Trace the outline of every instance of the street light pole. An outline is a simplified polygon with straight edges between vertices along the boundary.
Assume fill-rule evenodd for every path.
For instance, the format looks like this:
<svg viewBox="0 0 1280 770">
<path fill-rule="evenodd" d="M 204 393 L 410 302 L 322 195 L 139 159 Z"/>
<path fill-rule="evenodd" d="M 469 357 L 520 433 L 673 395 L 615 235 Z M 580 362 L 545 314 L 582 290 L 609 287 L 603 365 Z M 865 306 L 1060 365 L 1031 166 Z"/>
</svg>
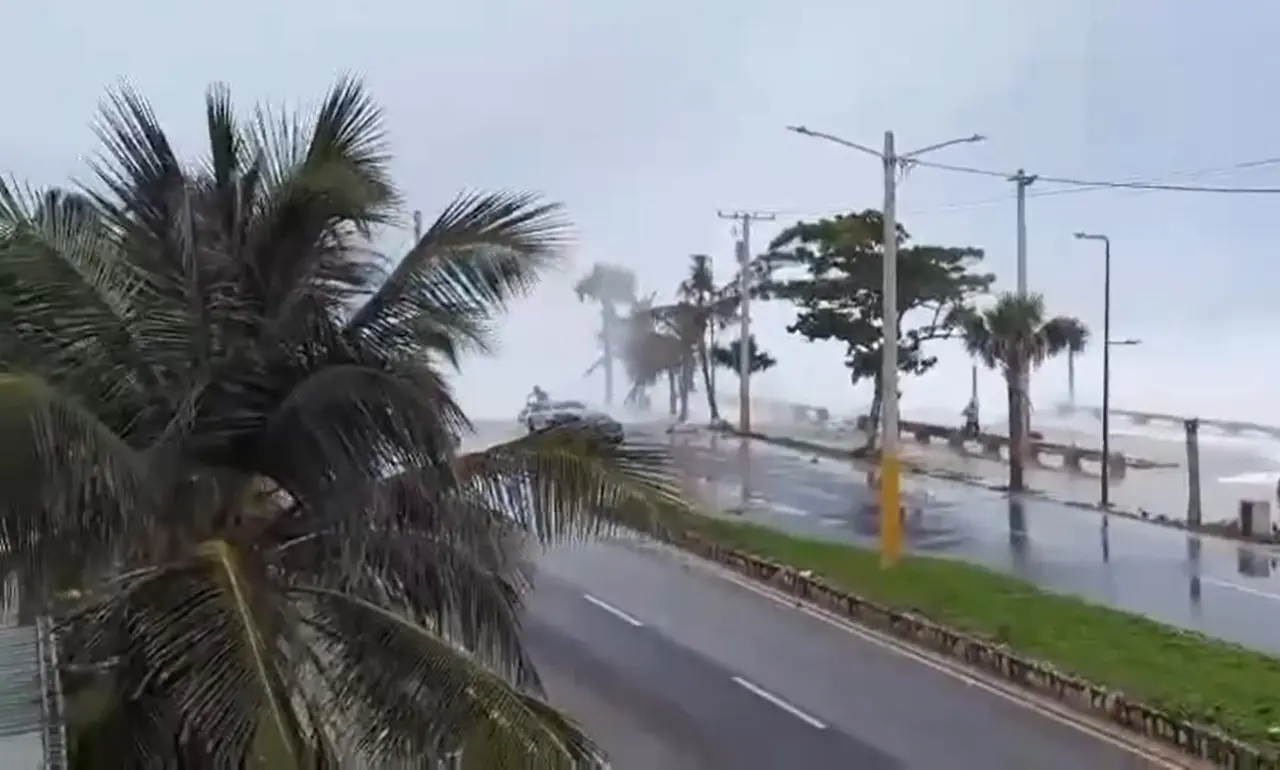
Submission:
<svg viewBox="0 0 1280 770">
<path fill-rule="evenodd" d="M 1103 293 L 1104 297 L 1103 342 L 1102 401 L 1102 446 L 1100 496 L 1100 503 L 1104 510 L 1110 507 L 1110 442 L 1109 429 L 1110 407 L 1110 349 L 1115 344 L 1136 344 L 1137 340 L 1127 340 L 1113 341 L 1110 336 L 1111 314 L 1111 243 L 1109 237 L 1105 235 L 1076 232 L 1075 239 L 1101 241 L 1104 246 L 1104 282 Z"/>
<path fill-rule="evenodd" d="M 789 126 L 788 130 L 807 136 L 821 139 L 877 157 L 881 160 L 884 178 L 882 297 L 883 312 L 882 373 L 882 429 L 879 483 L 881 564 L 887 567 L 896 563 L 901 555 L 902 546 L 898 406 L 898 310 L 896 193 L 897 175 L 913 159 L 927 153 L 957 144 L 983 141 L 985 137 L 978 135 L 948 140 L 904 154 L 897 154 L 894 133 L 886 130 L 881 151 L 829 134 L 813 131 L 802 126 Z"/>
</svg>

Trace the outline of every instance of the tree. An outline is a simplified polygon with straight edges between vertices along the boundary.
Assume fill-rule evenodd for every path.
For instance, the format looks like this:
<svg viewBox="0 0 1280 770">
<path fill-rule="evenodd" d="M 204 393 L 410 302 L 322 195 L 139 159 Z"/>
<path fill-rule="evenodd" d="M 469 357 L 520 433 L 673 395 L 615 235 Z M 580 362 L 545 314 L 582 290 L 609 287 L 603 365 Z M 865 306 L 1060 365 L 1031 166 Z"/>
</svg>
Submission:
<svg viewBox="0 0 1280 770">
<path fill-rule="evenodd" d="M 715 365 L 730 370 L 736 375 L 741 373 L 742 349 L 742 342 L 740 338 L 731 341 L 728 345 L 718 346 L 711 352 Z M 775 366 L 777 361 L 765 351 L 758 348 L 754 335 L 749 335 L 747 344 L 749 372 L 753 373 L 765 371 Z"/>
<path fill-rule="evenodd" d="M 665 452 L 630 445 L 611 449 L 570 428 L 543 432 L 476 452 L 461 453 L 457 438 L 472 433 L 447 377 L 466 351 L 489 349 L 491 328 L 502 309 L 562 259 L 567 227 L 559 207 L 520 193 L 466 194 L 452 202 L 401 259 L 380 262 L 372 245 L 401 209 L 379 111 L 357 81 L 337 83 L 310 122 L 284 115 L 247 123 L 238 119 L 227 91 L 216 87 L 207 96 L 208 152 L 200 159 L 179 158 L 145 100 L 126 90 L 109 102 L 101 124 L 105 148 L 88 204 L 40 206 L 43 198 L 0 184 L 0 435 L 0 572 L 24 615 L 60 611 L 64 659 L 90 679 L 73 699 L 93 709 L 77 732 L 76 758 L 87 768 L 152 767 L 214 768 L 427 767 L 460 746 L 492 766 L 581 767 L 598 754 L 587 736 L 545 702 L 520 634 L 520 612 L 528 586 L 527 543 L 588 534 L 622 524 L 646 526 L 684 507 Z"/>
<path fill-rule="evenodd" d="M 874 388 L 870 420 L 872 427 L 865 449 L 875 446 L 877 419 L 882 399 L 883 305 L 883 219 L 879 211 L 867 210 L 792 226 L 775 238 L 765 259 L 771 270 L 759 289 L 763 298 L 788 300 L 797 306 L 797 317 L 787 330 L 810 340 L 837 340 L 844 343 L 852 385 L 871 378 Z M 954 336 L 972 298 L 988 289 L 995 277 L 975 271 L 984 254 L 978 248 L 912 245 L 906 229 L 898 227 L 898 362 L 902 373 L 918 375 L 930 371 L 938 359 L 925 353 L 925 343 Z M 799 266 L 808 274 L 802 278 L 782 278 L 783 269 Z"/>
<path fill-rule="evenodd" d="M 677 288 L 677 304 L 665 309 L 674 332 L 691 350 L 690 364 L 695 361 L 702 374 L 711 420 L 718 421 L 719 414 L 712 374 L 710 351 L 714 344 L 714 334 L 735 317 L 740 302 L 735 282 L 719 288 L 715 283 L 711 260 L 707 255 L 692 255 L 689 276 Z M 681 374 L 684 393 L 692 390 L 692 367 L 685 367 Z"/>
<path fill-rule="evenodd" d="M 655 306 L 652 295 L 633 304 L 628 326 L 628 341 L 626 349 L 627 368 L 632 384 L 626 400 L 630 403 L 643 403 L 647 398 L 647 390 L 665 377 L 668 385 L 670 415 L 684 421 L 688 414 L 688 396 L 692 389 L 696 335 L 693 309 L 685 303 Z"/>
<path fill-rule="evenodd" d="M 612 407 L 615 389 L 614 380 L 614 367 L 619 351 L 625 344 L 626 325 L 622 321 L 619 311 L 621 305 L 634 303 L 637 291 L 635 274 L 629 270 L 616 265 L 597 263 L 588 274 L 576 283 L 575 291 L 580 301 L 589 299 L 599 304 L 601 311 L 601 329 L 599 336 L 601 355 L 586 372 L 588 376 L 599 368 L 603 368 L 605 375 L 605 404 Z"/>
<path fill-rule="evenodd" d="M 1003 374 L 1007 388 L 1010 431 L 1010 491 L 1018 492 L 1024 489 L 1024 462 L 1029 453 L 1028 428 L 1024 416 L 1028 413 L 1029 397 L 1023 390 L 1024 375 L 1039 368 L 1047 359 L 1068 351 L 1080 352 L 1085 349 L 1089 336 L 1088 328 L 1077 318 L 1062 316 L 1046 318 L 1044 299 L 1039 293 L 1020 296 L 1015 293 L 1002 293 L 992 306 L 982 311 L 968 314 L 962 321 L 964 343 L 968 352 L 986 366 Z"/>
</svg>

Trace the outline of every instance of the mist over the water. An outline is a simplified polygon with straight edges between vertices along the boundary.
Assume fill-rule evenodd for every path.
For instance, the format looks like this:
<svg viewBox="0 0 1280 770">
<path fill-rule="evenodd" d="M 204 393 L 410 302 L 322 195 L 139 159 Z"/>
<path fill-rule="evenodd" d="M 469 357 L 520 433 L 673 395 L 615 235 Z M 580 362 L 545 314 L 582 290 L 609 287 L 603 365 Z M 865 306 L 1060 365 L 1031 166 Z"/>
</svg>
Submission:
<svg viewBox="0 0 1280 770">
<path fill-rule="evenodd" d="M 1276 365 L 1266 353 L 1272 344 L 1265 329 L 1241 327 L 1227 334 L 1211 329 L 1197 334 L 1185 328 L 1125 327 L 1123 336 L 1141 339 L 1142 345 L 1112 349 L 1112 406 L 1119 408 L 1280 424 L 1280 408 L 1274 388 Z M 519 411 L 530 389 L 537 383 L 557 397 L 576 398 L 601 406 L 604 395 L 604 376 L 598 372 L 585 379 L 583 374 L 595 359 L 599 315 L 596 306 L 578 303 L 570 290 L 572 275 L 550 279 L 531 299 L 517 306 L 502 330 L 498 356 L 468 358 L 457 385 L 462 403 L 474 417 L 504 419 Z M 839 344 L 809 343 L 785 331 L 793 310 L 781 303 L 758 303 L 752 333 L 780 361 L 774 369 L 752 377 L 752 392 L 757 397 L 825 406 L 838 415 L 862 411 L 871 398 L 870 382 L 851 388 Z M 930 374 L 903 380 L 903 413 L 920 419 L 955 420 L 969 395 L 971 363 L 957 340 L 932 343 L 940 362 Z M 1064 358 L 1049 361 L 1032 379 L 1032 404 L 1043 417 L 1067 397 L 1067 364 Z M 1097 406 L 1101 400 L 1101 351 L 1096 346 L 1076 361 L 1077 403 Z M 984 422 L 997 423 L 1005 412 L 1006 394 L 999 374 L 979 368 L 978 384 Z M 737 394 L 737 377 L 723 369 L 717 374 L 719 392 Z M 621 365 L 616 372 L 615 401 L 620 402 L 628 386 Z M 701 393 L 691 397 L 697 415 L 706 411 Z M 655 408 L 665 405 L 655 392 Z"/>
</svg>

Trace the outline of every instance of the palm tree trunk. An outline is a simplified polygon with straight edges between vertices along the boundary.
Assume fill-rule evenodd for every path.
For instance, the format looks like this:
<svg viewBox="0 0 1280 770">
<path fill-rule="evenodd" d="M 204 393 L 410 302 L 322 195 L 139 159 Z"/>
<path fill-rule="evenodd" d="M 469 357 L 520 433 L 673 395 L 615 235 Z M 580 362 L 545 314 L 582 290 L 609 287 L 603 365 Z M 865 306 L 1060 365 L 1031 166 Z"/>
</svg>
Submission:
<svg viewBox="0 0 1280 770">
<path fill-rule="evenodd" d="M 667 377 L 669 393 L 669 415 L 675 417 L 678 412 L 678 400 L 676 370 L 670 368 L 667 372 Z"/>
<path fill-rule="evenodd" d="M 693 371 L 693 365 L 691 357 L 686 357 L 679 367 L 679 381 L 680 411 L 679 420 L 683 422 L 688 420 L 689 396 L 692 389 Z"/>
<path fill-rule="evenodd" d="M 1010 436 L 1009 434 L 1009 491 L 1014 493 L 1024 491 L 1024 460 L 1026 456 L 1025 437 L 1025 424 L 1022 418 L 1023 395 L 1021 391 L 1023 380 L 1019 371 L 1006 371 Z"/>
<path fill-rule="evenodd" d="M 613 404 L 615 383 L 614 378 L 614 353 L 613 344 L 618 320 L 615 308 L 607 304 L 602 307 L 603 346 L 605 381 L 605 405 L 610 408 Z"/>
<path fill-rule="evenodd" d="M 705 344 L 700 346 L 699 351 L 699 362 L 702 372 L 710 414 L 710 418 L 713 423 L 720 419 L 715 389 L 712 379 L 708 348 Z"/>
</svg>

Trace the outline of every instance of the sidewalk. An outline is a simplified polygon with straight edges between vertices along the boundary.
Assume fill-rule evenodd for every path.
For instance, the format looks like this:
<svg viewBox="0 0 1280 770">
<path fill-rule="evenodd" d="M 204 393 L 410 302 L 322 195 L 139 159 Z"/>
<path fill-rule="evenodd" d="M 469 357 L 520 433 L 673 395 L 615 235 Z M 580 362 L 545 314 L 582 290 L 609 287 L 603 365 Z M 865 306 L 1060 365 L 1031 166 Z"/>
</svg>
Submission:
<svg viewBox="0 0 1280 770">
<path fill-rule="evenodd" d="M 1183 447 L 1180 443 L 1129 435 L 1116 435 L 1111 438 L 1114 451 L 1175 466 L 1146 469 L 1130 468 L 1123 479 L 1112 479 L 1110 495 L 1113 508 L 1141 517 L 1186 521 L 1189 488 Z M 1273 467 L 1251 453 L 1201 442 L 1201 476 L 1203 521 L 1207 524 L 1235 520 L 1241 499 L 1270 500 L 1275 505 L 1274 490 L 1270 484 L 1220 483 L 1220 478 L 1265 471 Z M 926 473 L 948 477 L 963 477 L 972 483 L 997 488 L 1008 484 L 1008 463 L 955 452 L 944 445 L 921 445 L 908 439 L 901 444 L 903 457 Z M 1027 467 L 1026 484 L 1033 491 L 1062 502 L 1084 506 L 1097 506 L 1100 498 L 1100 477 L 1068 473 L 1061 470 Z M 853 430 L 835 430 L 773 422 L 757 426 L 760 434 L 810 443 L 836 451 L 847 451 L 861 445 L 865 437 Z M 1067 443 L 1071 438 L 1047 429 L 1046 439 Z"/>
</svg>

